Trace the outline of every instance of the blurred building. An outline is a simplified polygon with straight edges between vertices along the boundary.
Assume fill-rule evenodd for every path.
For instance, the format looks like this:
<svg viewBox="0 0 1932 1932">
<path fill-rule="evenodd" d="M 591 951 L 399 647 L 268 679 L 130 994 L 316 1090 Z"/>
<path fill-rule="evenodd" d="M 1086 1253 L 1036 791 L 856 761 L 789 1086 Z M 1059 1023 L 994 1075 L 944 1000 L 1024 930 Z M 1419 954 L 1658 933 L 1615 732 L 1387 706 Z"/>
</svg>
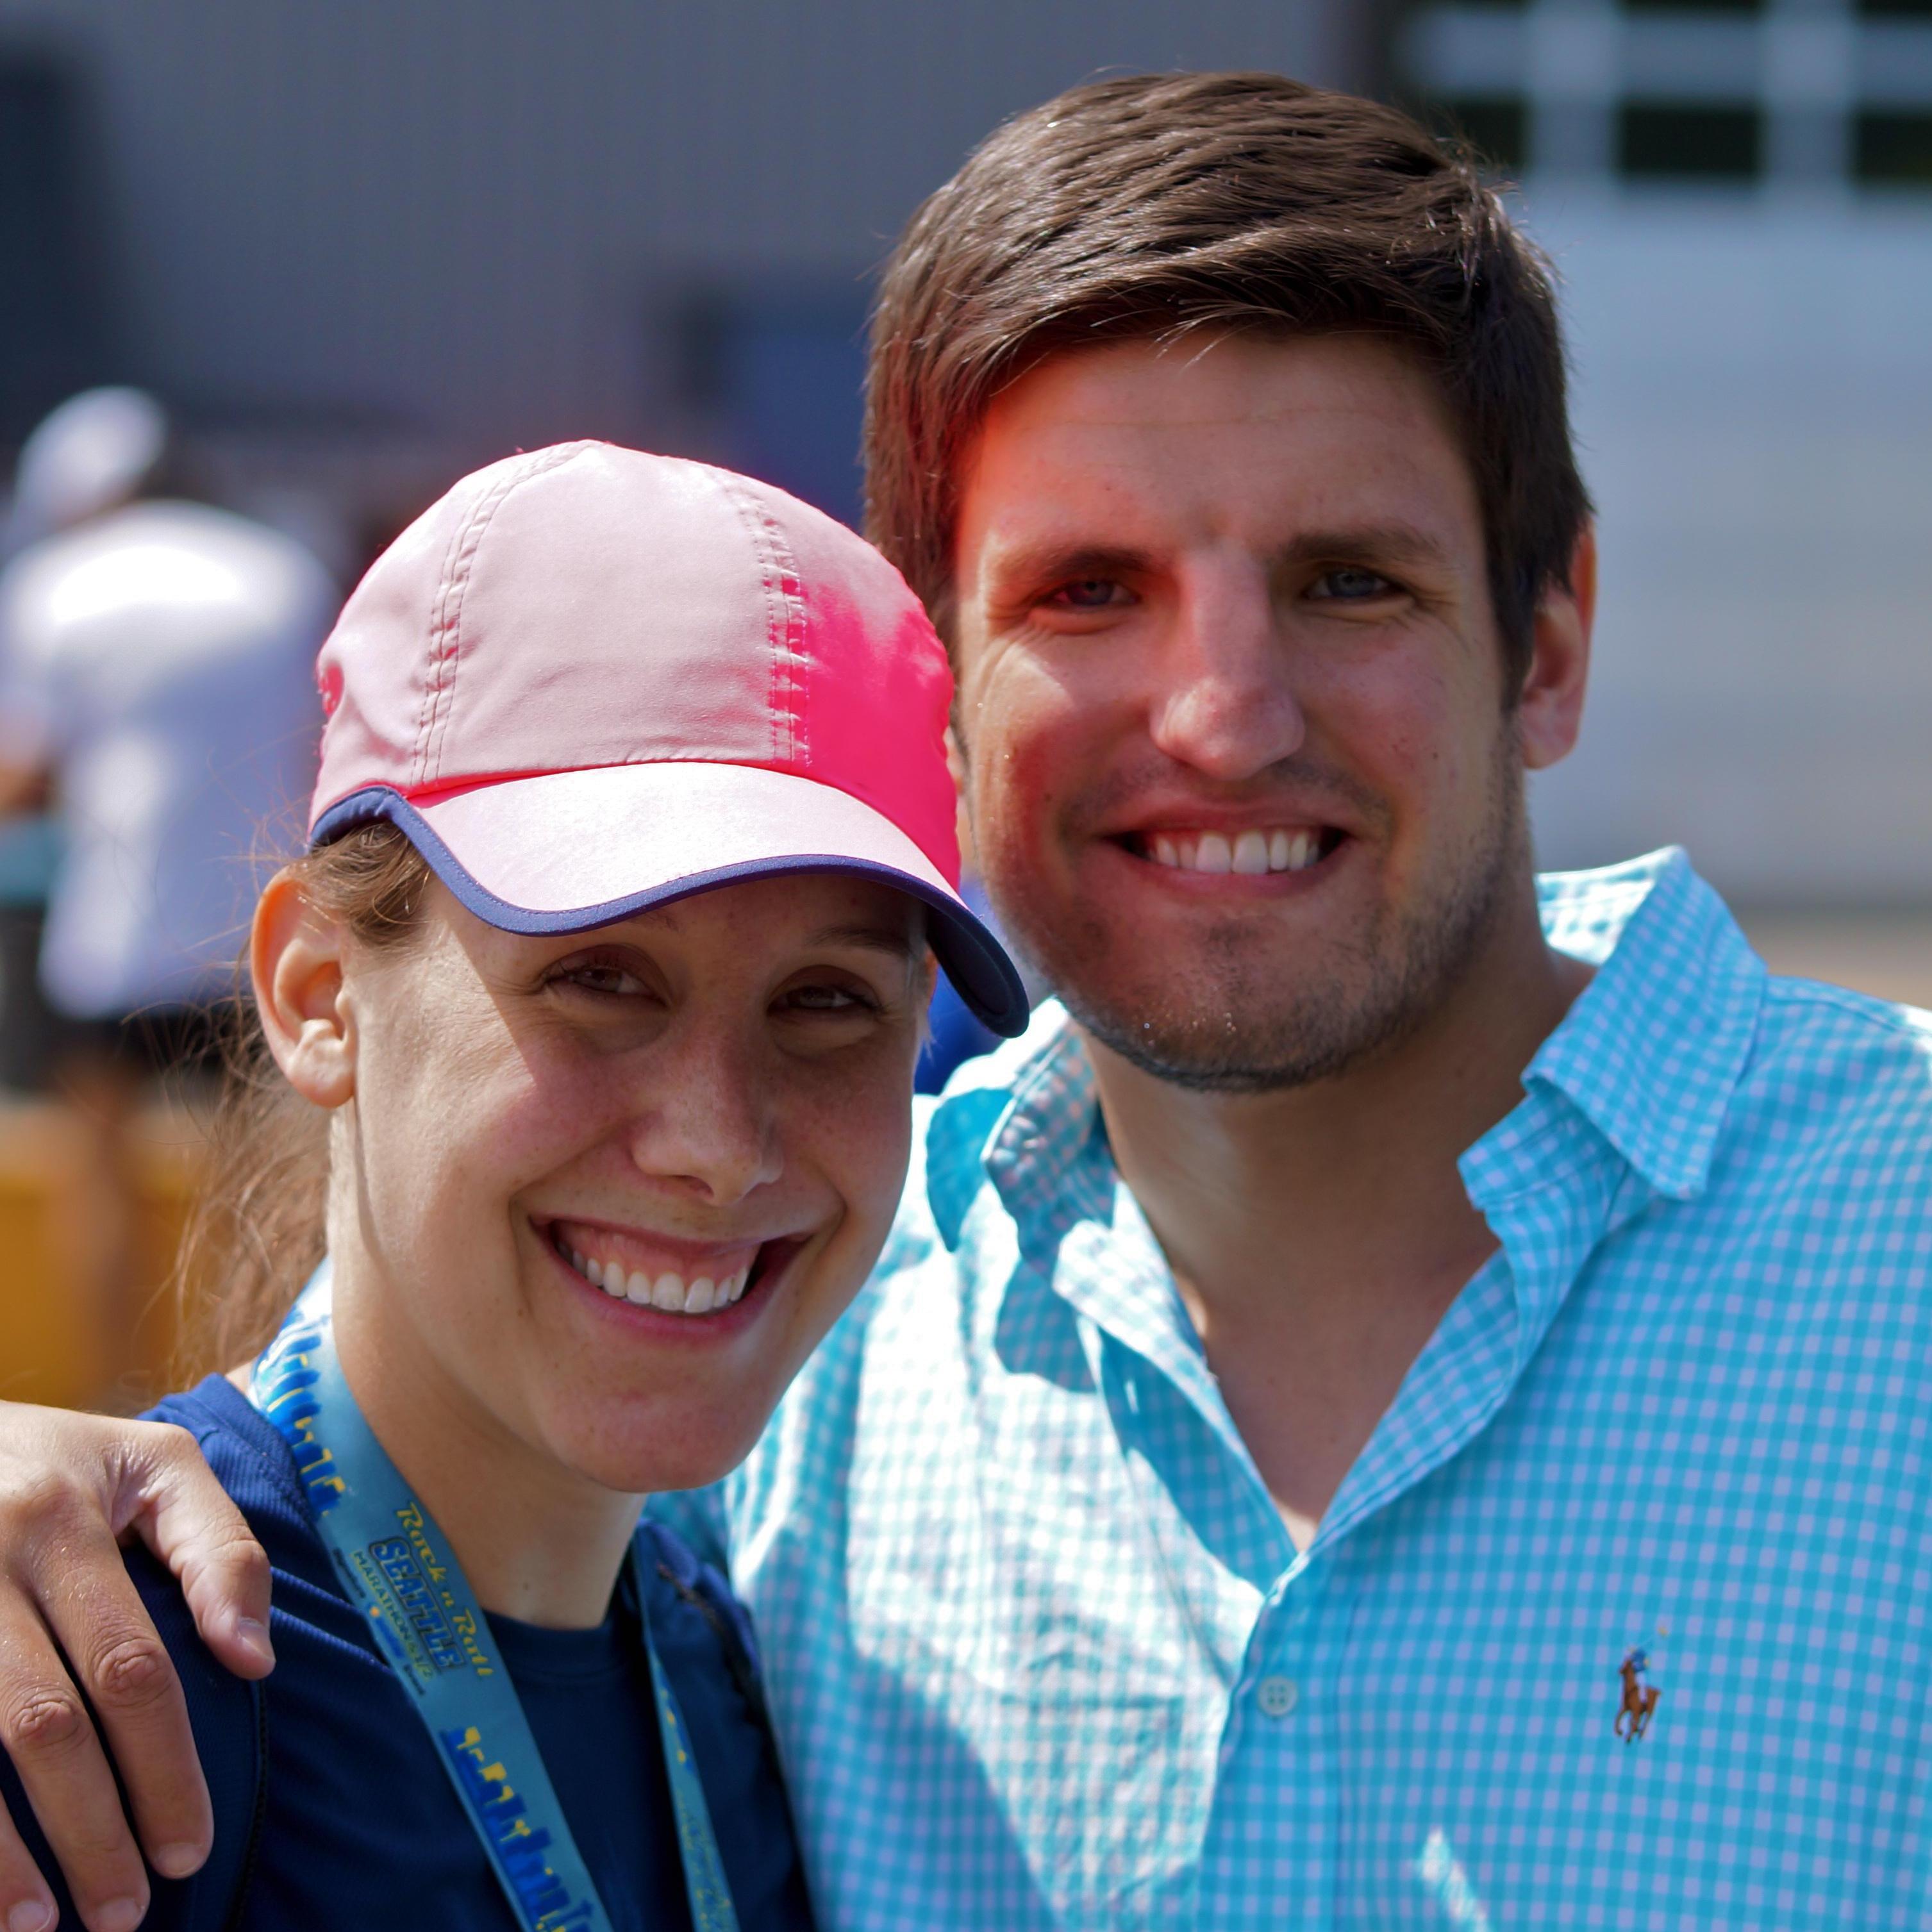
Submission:
<svg viewBox="0 0 1932 1932">
<path fill-rule="evenodd" d="M 858 330 L 870 273 L 913 206 L 1000 116 L 1105 70 L 1255 65 L 1427 100 L 1523 180 L 1526 209 L 1566 278 L 1586 472 L 1602 506 L 1605 584 L 1599 665 L 1583 752 L 1537 790 L 1545 855 L 1581 863 L 1682 836 L 1721 883 L 1756 901 L 1932 902 L 1932 0 L 1738 0 L 1694 8 L 1648 0 L 1407 5 L 1390 0 L 957 0 L 944 8 L 890 0 L 718 0 L 701 8 L 651 0 L 343 0 L 298 8 L 245 0 L 0 0 L 0 442 L 47 401 L 49 385 L 114 378 L 149 384 L 187 412 L 245 505 L 301 529 L 341 566 L 458 468 L 518 446 L 590 433 L 712 454 L 759 470 L 848 516 L 855 508 Z"/>
<path fill-rule="evenodd" d="M 1412 8 L 1395 50 L 1401 78 L 1522 182 L 1527 216 L 1564 278 L 1585 470 L 1601 511 L 1604 590 L 1590 709 L 1579 754 L 1537 787 L 1537 816 L 1544 854 L 1558 863 L 1591 863 L 1678 837 L 1736 895 L 1761 904 L 1932 902 L 1932 0 L 1493 1 Z"/>
<path fill-rule="evenodd" d="M 87 209 L 100 225 L 101 309 L 83 377 L 139 380 L 229 430 L 230 441 L 306 438 L 311 468 L 326 468 L 331 447 L 445 443 L 463 460 L 578 434 L 706 438 L 846 508 L 853 500 L 851 390 L 867 276 L 914 205 L 999 118 L 1104 69 L 1257 64 L 1354 82 L 1364 77 L 1373 3 L 1285 0 L 974 0 L 943 8 L 889 0 L 718 0 L 702 7 L 620 0 L 332 0 L 327 6 L 263 6 L 256 0 L 0 0 L 0 70 L 28 98 L 63 210 Z"/>
</svg>

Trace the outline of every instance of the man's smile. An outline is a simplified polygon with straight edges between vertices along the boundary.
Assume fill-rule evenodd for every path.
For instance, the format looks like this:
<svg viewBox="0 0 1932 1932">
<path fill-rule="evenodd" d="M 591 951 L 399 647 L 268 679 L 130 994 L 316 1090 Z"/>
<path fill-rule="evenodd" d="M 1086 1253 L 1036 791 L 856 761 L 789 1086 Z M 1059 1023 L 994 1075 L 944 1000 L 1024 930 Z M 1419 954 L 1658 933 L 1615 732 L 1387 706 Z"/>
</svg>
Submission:
<svg viewBox="0 0 1932 1932">
<path fill-rule="evenodd" d="M 1166 868 L 1205 874 L 1256 876 L 1302 872 L 1315 866 L 1334 850 L 1344 835 L 1334 828 L 1318 825 L 1277 825 L 1228 830 L 1175 826 L 1126 835 L 1121 842 L 1135 855 Z"/>
</svg>

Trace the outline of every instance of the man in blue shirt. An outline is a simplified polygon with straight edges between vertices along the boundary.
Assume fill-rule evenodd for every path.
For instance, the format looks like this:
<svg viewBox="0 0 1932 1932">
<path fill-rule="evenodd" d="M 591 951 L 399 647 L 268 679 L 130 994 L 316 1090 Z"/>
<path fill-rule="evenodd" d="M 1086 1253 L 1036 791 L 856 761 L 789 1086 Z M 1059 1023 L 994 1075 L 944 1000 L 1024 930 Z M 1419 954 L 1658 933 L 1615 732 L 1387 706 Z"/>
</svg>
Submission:
<svg viewBox="0 0 1932 1932">
<path fill-rule="evenodd" d="M 1530 863 L 1522 776 L 1570 748 L 1586 683 L 1595 556 L 1568 431 L 1555 310 L 1540 266 L 1468 169 L 1393 112 L 1256 76 L 1104 81 L 1009 124 L 915 218 L 883 286 L 869 393 L 870 525 L 948 634 L 976 848 L 1000 916 L 1061 997 L 932 1105 L 889 1252 L 744 1468 L 718 1491 L 662 1504 L 752 1606 L 820 1922 L 840 1928 L 1918 1926 L 1932 1913 L 1924 1545 L 1932 1442 L 1932 1021 L 1835 989 L 1772 978 L 1681 854 L 1538 882 Z M 243 1665 L 262 1593 L 224 1503 L 168 1441 L 24 1414 L 8 1422 L 0 1712 L 73 1711 L 55 1632 L 105 1718 L 150 1844 L 196 1828 L 176 1707 L 150 1671 L 130 1697 L 92 1660 L 151 1655 L 102 1558 L 104 1528 L 140 1523 L 197 1576 L 191 1599 L 224 1658 Z M 42 1754 L 43 1815 L 100 1803 L 91 1735 L 77 1720 Z M 94 1811 L 100 1869 L 130 1854 Z"/>
</svg>

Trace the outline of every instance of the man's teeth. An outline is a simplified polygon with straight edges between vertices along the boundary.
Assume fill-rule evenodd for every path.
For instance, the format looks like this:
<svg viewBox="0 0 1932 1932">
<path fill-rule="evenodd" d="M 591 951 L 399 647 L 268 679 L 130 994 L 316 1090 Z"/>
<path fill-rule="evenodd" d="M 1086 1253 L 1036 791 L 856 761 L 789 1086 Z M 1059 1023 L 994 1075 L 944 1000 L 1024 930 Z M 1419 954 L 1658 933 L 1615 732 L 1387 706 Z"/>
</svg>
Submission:
<svg viewBox="0 0 1932 1932">
<path fill-rule="evenodd" d="M 1156 832 L 1147 842 L 1149 854 L 1157 863 L 1172 868 L 1210 873 L 1251 874 L 1298 872 L 1313 865 L 1321 855 L 1319 834 L 1314 830 L 1277 828 L 1265 831 L 1256 828 L 1242 831 L 1232 840 L 1221 832 Z"/>
<path fill-rule="evenodd" d="M 574 1269 L 611 1298 L 669 1312 L 700 1315 L 729 1306 L 741 1297 L 748 1281 L 748 1266 L 718 1281 L 702 1275 L 688 1280 L 669 1270 L 652 1276 L 641 1271 L 627 1273 L 614 1261 L 607 1264 L 571 1250 L 568 1256 Z"/>
</svg>

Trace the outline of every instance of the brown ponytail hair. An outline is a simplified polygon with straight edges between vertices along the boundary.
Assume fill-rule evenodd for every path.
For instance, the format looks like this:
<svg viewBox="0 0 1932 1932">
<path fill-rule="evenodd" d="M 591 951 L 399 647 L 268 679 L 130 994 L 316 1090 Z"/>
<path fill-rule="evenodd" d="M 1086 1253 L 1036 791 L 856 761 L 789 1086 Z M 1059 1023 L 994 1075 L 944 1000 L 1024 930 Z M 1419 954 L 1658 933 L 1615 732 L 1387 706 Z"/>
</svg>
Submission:
<svg viewBox="0 0 1932 1932">
<path fill-rule="evenodd" d="M 244 957 L 230 1016 L 221 1088 L 209 1122 L 206 1172 L 177 1258 L 174 1280 L 179 1316 L 175 1372 L 178 1386 L 250 1358 L 264 1346 L 325 1252 L 328 1172 L 327 1116 L 290 1087 L 271 1056 L 249 987 Z M 367 824 L 294 860 L 288 868 L 308 902 L 371 949 L 398 948 L 415 936 L 431 873 L 406 836 L 386 822 Z"/>
</svg>

